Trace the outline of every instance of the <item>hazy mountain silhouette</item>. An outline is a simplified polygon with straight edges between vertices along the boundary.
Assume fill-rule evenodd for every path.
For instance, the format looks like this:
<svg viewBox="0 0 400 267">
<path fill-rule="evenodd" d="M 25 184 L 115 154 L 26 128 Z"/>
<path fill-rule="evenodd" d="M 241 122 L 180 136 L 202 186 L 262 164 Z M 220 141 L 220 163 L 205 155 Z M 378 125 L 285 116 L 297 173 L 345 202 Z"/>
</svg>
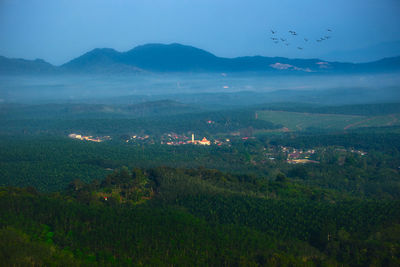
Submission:
<svg viewBox="0 0 400 267">
<path fill-rule="evenodd" d="M 373 62 L 356 64 L 350 63 L 330 62 L 318 59 L 291 59 L 280 57 L 266 57 L 258 56 L 230 58 L 226 58 L 218 57 L 204 50 L 189 46 L 173 43 L 175 44 L 148 44 L 136 47 L 126 52 L 119 52 L 110 48 L 95 49 L 60 66 L 56 67 L 42 60 L 37 60 L 33 61 L 18 59 L 8 59 L 4 57 L 0 57 L 0 73 L 52 73 L 56 72 L 63 73 L 116 73 L 151 72 L 266 72 L 285 73 L 289 72 L 304 73 L 371 72 L 379 72 L 400 70 L 400 57 L 387 58 Z"/>
<path fill-rule="evenodd" d="M 395 57 L 400 55 L 400 40 L 396 41 L 379 43 L 375 45 L 363 47 L 363 48 L 348 50 L 341 50 L 333 51 L 329 53 L 323 55 L 320 57 L 328 61 L 333 60 L 338 61 L 342 61 L 346 59 L 351 62 L 356 63 L 363 63 L 375 61 L 384 58 L 391 57 Z"/>
<path fill-rule="evenodd" d="M 0 56 L 0 74 L 13 74 L 36 73 L 55 73 L 58 68 L 40 59 L 33 60 L 17 59 L 12 59 Z"/>
</svg>

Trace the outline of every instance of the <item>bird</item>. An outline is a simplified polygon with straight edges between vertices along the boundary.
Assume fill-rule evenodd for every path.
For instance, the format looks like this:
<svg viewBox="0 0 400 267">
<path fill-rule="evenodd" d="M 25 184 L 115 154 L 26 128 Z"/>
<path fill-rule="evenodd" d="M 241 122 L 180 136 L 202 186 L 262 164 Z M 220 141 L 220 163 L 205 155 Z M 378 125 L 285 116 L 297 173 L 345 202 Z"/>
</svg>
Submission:
<svg viewBox="0 0 400 267">
<path fill-rule="evenodd" d="M 286 39 L 280 38 L 281 41 L 284 42 L 286 41 Z"/>
<path fill-rule="evenodd" d="M 270 38 L 275 41 L 279 39 L 272 37 Z"/>
<path fill-rule="evenodd" d="M 277 31 L 271 30 L 272 34 L 275 34 L 276 32 Z"/>
<path fill-rule="evenodd" d="M 300 50 L 303 50 L 303 48 L 301 47 L 296 47 Z"/>
<path fill-rule="evenodd" d="M 332 32 L 332 30 L 328 28 L 327 31 Z"/>
</svg>

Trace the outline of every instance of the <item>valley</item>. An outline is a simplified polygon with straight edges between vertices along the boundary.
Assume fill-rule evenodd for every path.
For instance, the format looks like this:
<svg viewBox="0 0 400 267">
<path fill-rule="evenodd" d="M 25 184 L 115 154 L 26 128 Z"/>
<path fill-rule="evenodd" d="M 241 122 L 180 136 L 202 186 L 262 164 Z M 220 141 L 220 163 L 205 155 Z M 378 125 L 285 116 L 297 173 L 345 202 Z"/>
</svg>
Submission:
<svg viewBox="0 0 400 267">
<path fill-rule="evenodd" d="M 400 267 L 400 26 L 400 3 L 394 0 L 280 1 L 212 1 L 154 0 L 150 1 L 48 0 L 0 1 L 0 266 L 75 266 L 80 267 L 127 266 L 324 267 Z"/>
</svg>

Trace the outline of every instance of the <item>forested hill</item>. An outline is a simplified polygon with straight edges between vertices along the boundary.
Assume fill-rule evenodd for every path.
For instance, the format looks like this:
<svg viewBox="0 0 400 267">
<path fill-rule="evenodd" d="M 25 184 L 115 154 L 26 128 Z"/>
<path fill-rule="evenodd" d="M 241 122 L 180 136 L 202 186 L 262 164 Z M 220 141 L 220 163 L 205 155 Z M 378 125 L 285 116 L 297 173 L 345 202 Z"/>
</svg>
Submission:
<svg viewBox="0 0 400 267">
<path fill-rule="evenodd" d="M 218 57 L 204 50 L 190 46 L 174 43 L 172 44 L 148 44 L 136 47 L 126 52 L 119 52 L 110 48 L 94 49 L 58 67 L 53 66 L 40 60 L 32 61 L 1 58 L 0 63 L 0 73 L 5 74 L 10 73 L 14 74 L 35 73 L 52 73 L 56 70 L 60 73 L 114 73 L 168 72 L 261 72 L 284 73 L 338 73 L 361 72 L 387 72 L 400 70 L 400 57 L 388 58 L 373 62 L 356 64 L 352 63 L 329 62 L 318 59 L 292 59 L 281 57 L 250 56 L 231 58 Z"/>
</svg>

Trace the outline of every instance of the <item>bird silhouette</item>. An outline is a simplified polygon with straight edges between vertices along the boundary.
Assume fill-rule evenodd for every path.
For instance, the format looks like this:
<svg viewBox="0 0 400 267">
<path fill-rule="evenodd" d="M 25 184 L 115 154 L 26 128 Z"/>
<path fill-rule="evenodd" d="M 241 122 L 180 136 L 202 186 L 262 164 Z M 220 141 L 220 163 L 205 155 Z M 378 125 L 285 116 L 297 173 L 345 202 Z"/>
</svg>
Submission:
<svg viewBox="0 0 400 267">
<path fill-rule="evenodd" d="M 282 45 L 284 45 L 288 47 L 290 44 L 288 41 L 287 34 L 286 35 L 282 34 L 277 34 L 278 31 L 271 29 L 272 36 L 270 39 L 276 44 L 282 43 Z M 322 36 L 318 39 L 315 39 L 316 42 L 320 43 L 329 39 L 332 38 L 328 32 L 334 31 L 330 28 L 326 28 L 326 32 L 324 33 L 327 34 Z M 293 30 L 288 30 L 288 33 L 292 36 L 299 36 L 305 41 L 303 42 L 308 42 L 314 40 L 303 36 L 295 31 Z M 304 50 L 304 47 L 298 46 L 297 46 L 293 43 L 293 47 L 298 49 L 299 50 Z"/>
</svg>

